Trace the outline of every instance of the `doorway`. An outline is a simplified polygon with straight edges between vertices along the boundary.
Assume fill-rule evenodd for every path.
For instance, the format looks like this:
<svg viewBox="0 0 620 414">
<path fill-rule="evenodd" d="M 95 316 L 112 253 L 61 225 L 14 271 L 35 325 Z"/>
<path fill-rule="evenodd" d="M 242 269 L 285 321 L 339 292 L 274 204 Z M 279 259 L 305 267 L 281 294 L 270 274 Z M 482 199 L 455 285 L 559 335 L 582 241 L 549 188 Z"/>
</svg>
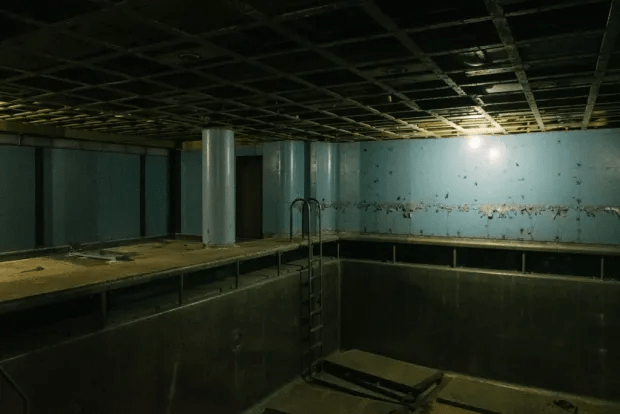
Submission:
<svg viewBox="0 0 620 414">
<path fill-rule="evenodd" d="M 240 241 L 250 239 L 259 239 L 263 237 L 262 224 L 262 200 L 263 196 L 262 191 L 262 156 L 238 156 L 236 164 L 236 238 Z"/>
</svg>

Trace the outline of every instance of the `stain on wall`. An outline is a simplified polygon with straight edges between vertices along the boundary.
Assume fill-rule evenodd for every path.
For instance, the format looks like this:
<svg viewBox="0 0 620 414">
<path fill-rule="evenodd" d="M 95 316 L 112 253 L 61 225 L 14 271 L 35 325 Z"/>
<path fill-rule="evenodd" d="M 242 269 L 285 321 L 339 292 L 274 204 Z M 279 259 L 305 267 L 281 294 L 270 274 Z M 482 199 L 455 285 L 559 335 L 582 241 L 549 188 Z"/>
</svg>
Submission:
<svg viewBox="0 0 620 414">
<path fill-rule="evenodd" d="M 617 130 L 599 130 L 543 133 L 511 136 L 425 140 L 369 142 L 339 145 L 340 163 L 339 168 L 338 199 L 332 203 L 337 213 L 338 230 L 383 233 L 594 243 L 618 243 L 620 239 L 620 143 Z"/>
<path fill-rule="evenodd" d="M 293 199 L 304 195 L 316 197 L 324 207 L 323 228 L 358 232 L 591 243 L 620 243 L 620 141 L 617 130 L 608 130 L 557 132 L 489 137 L 388 141 L 352 143 L 327 143 L 275 142 L 264 145 L 264 208 L 263 223 L 266 235 L 288 233 L 289 219 L 288 206 Z M 183 152 L 183 233 L 200 233 L 200 152 Z"/>
</svg>

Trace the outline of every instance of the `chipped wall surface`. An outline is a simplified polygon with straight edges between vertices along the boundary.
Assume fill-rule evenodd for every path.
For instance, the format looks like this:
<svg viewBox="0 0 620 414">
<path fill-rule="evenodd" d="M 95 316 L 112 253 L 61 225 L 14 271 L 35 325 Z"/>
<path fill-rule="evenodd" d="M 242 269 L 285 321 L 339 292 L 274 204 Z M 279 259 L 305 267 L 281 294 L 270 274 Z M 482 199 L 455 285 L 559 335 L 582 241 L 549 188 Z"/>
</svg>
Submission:
<svg viewBox="0 0 620 414">
<path fill-rule="evenodd" d="M 323 225 L 324 230 L 356 231 L 379 233 L 594 243 L 620 243 L 620 137 L 617 130 L 561 132 L 491 137 L 411 140 L 352 143 L 330 143 L 274 142 L 265 144 L 261 151 L 264 157 L 264 187 L 263 226 L 265 234 L 287 234 L 289 227 L 289 204 L 297 197 L 316 197 L 324 206 Z M 184 233 L 200 234 L 200 152 L 184 152 L 182 169 L 183 209 L 182 220 Z M 301 221 L 298 216 L 294 221 L 297 232 Z"/>
<path fill-rule="evenodd" d="M 601 130 L 491 137 L 430 140 L 392 141 L 339 144 L 339 167 L 338 198 L 332 203 L 337 212 L 338 230 L 423 235 L 595 243 L 620 243 L 620 137 L 616 130 Z"/>
</svg>

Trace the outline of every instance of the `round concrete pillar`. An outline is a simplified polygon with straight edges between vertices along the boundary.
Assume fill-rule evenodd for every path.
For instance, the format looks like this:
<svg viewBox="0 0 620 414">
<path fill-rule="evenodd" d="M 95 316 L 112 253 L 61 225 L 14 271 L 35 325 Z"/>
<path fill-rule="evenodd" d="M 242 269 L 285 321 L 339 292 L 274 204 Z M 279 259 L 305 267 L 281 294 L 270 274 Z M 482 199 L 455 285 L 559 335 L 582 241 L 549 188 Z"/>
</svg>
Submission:
<svg viewBox="0 0 620 414">
<path fill-rule="evenodd" d="M 202 237 L 204 245 L 231 245 L 235 243 L 236 231 L 235 227 L 236 219 L 236 166 L 234 132 L 230 130 L 221 128 L 209 128 L 202 131 L 202 229 Z"/>
</svg>

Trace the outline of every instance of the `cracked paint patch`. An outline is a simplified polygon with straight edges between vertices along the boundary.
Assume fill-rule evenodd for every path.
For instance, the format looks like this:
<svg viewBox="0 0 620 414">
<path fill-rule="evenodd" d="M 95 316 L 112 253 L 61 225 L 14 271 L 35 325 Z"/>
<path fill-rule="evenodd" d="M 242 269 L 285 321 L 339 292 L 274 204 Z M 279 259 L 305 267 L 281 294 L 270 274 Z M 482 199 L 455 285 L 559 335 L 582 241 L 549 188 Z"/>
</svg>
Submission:
<svg viewBox="0 0 620 414">
<path fill-rule="evenodd" d="M 338 201 L 321 203 L 322 209 L 332 208 L 344 214 L 350 208 L 376 212 L 384 211 L 388 214 L 399 211 L 404 217 L 411 218 L 412 214 L 418 211 L 429 211 L 433 209 L 437 212 L 441 211 L 454 212 L 468 212 L 476 209 L 481 217 L 496 218 L 505 218 L 511 214 L 517 214 L 540 215 L 547 212 L 551 214 L 554 219 L 558 217 L 567 217 L 570 211 L 582 212 L 590 216 L 603 213 L 614 214 L 620 218 L 620 207 L 606 206 L 581 206 L 534 204 L 505 203 L 501 204 L 468 204 L 452 205 L 440 203 L 404 203 L 382 202 L 369 202 L 365 200 L 358 202 L 344 202 Z"/>
</svg>

